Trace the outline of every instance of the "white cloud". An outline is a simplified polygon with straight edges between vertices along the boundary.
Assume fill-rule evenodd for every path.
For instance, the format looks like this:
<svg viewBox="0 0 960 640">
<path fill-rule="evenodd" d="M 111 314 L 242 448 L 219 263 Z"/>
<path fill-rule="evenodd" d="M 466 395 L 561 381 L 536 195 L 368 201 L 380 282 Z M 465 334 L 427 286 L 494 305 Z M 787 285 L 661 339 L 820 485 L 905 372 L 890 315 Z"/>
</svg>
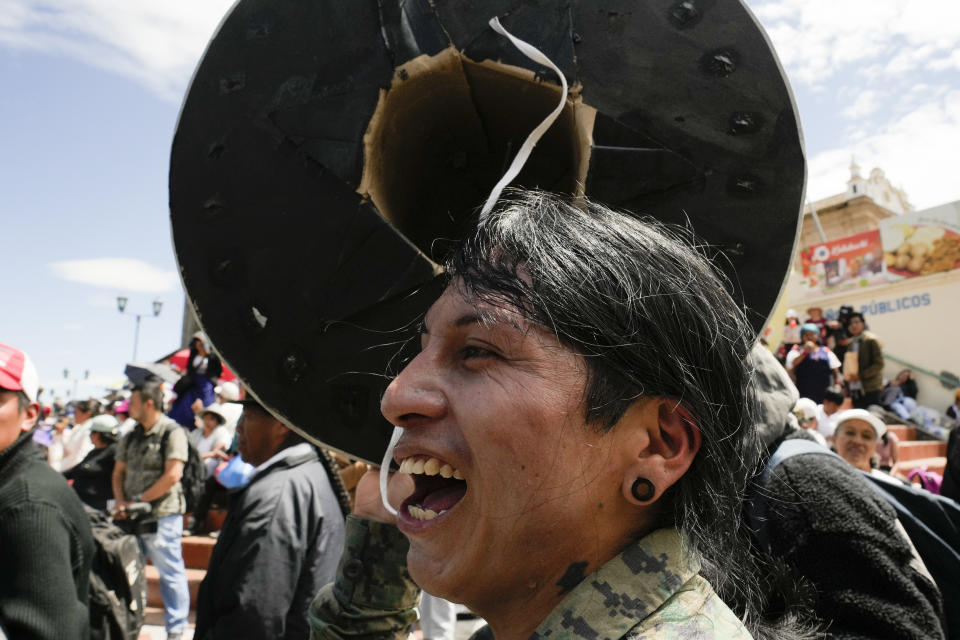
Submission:
<svg viewBox="0 0 960 640">
<path fill-rule="evenodd" d="M 882 166 L 893 181 L 902 181 L 917 204 L 934 203 L 959 197 L 944 178 L 955 174 L 950 167 L 960 127 L 944 94 L 910 87 L 922 81 L 917 74 L 945 74 L 960 71 L 960 0 L 748 0 L 773 42 L 791 80 L 822 99 L 837 97 L 831 120 L 872 118 L 880 126 L 866 129 L 863 122 L 830 138 L 838 146 L 815 153 L 810 162 L 810 196 L 835 194 L 844 188 L 851 152 L 863 161 Z M 0 47 L 43 52 L 71 57 L 131 78 L 171 102 L 180 102 L 190 76 L 216 28 L 234 0 L 4 0 L 0 18 Z M 167 291 L 179 285 L 175 274 L 147 269 L 95 271 L 91 264 L 70 276 L 61 262 L 61 277 L 117 289 Z M 838 129 L 836 121 L 812 122 L 804 117 L 806 128 Z M 944 77 L 923 80 L 943 84 Z"/>
<path fill-rule="evenodd" d="M 187 82 L 215 29 L 232 4 L 232 0 L 48 0 L 4 0 L 0 18 L 0 45 L 16 49 L 28 49 L 77 58 L 85 62 L 132 78 L 166 99 L 177 102 L 181 99 Z"/>
<path fill-rule="evenodd" d="M 847 118 L 854 119 L 864 118 L 876 112 L 880 106 L 879 95 L 877 91 L 871 90 L 866 90 L 861 92 L 857 95 L 852 103 L 843 110 L 842 115 Z"/>
<path fill-rule="evenodd" d="M 941 71 L 951 69 L 960 70 L 960 48 L 956 48 L 949 57 L 942 58 L 930 61 L 927 65 L 927 68 L 934 71 Z"/>
<path fill-rule="evenodd" d="M 164 271 L 141 260 L 122 258 L 98 258 L 94 259 L 59 261 L 47 265 L 56 276 L 66 280 L 119 291 L 129 291 L 159 293 L 173 290 L 180 285 L 176 271 Z"/>
<path fill-rule="evenodd" d="M 818 153 L 809 159 L 810 173 L 808 197 L 813 200 L 842 192 L 848 179 L 851 154 L 855 155 L 865 173 L 875 166 L 881 167 L 894 184 L 904 187 L 912 204 L 921 209 L 960 199 L 960 184 L 956 179 L 955 163 L 957 151 L 960 147 L 960 89 L 940 93 L 938 98 L 916 107 L 901 117 L 867 133 L 860 139 L 847 145 Z"/>
<path fill-rule="evenodd" d="M 960 59 L 956 53 L 960 45 L 960 3 L 955 0 L 783 0 L 768 0 L 753 7 L 768 32 L 791 77 L 810 86 L 821 86 L 835 76 L 845 79 L 852 77 L 851 66 L 880 72 L 887 77 L 903 75 L 921 68 L 938 69 L 958 66 Z"/>
<path fill-rule="evenodd" d="M 846 188 L 846 183 L 849 177 L 849 167 L 851 160 L 851 155 L 848 149 L 844 148 L 833 149 L 816 154 L 808 160 L 808 183 L 806 196 L 808 200 L 814 201 L 843 192 Z"/>
</svg>

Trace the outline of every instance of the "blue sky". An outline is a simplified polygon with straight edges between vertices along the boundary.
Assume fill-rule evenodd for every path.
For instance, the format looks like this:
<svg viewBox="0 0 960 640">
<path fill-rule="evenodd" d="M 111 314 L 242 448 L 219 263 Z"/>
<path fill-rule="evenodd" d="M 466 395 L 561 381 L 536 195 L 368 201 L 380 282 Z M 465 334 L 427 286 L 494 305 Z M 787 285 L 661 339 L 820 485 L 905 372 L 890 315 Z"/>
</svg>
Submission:
<svg viewBox="0 0 960 640">
<path fill-rule="evenodd" d="M 133 351 L 134 317 L 117 313 L 116 295 L 129 296 L 128 311 L 144 313 L 139 339 L 139 359 L 155 359 L 179 346 L 184 301 L 170 239 L 166 191 L 169 149 L 182 96 L 209 37 L 232 2 L 222 0 L 5 0 L 0 15 L 0 199 L 5 293 L 0 309 L 0 340 L 27 350 L 36 361 L 44 386 L 62 396 L 87 369 L 91 378 L 78 383 L 79 396 L 99 393 L 104 385 L 120 379 Z M 844 191 L 851 154 L 866 172 L 879 165 L 919 209 L 960 199 L 960 173 L 955 162 L 960 144 L 960 3 L 955 0 L 755 0 L 748 3 L 769 32 L 791 80 L 800 109 L 810 166 L 809 197 L 815 199 Z M 151 316 L 151 300 L 163 299 L 163 311 L 157 319 Z"/>
</svg>

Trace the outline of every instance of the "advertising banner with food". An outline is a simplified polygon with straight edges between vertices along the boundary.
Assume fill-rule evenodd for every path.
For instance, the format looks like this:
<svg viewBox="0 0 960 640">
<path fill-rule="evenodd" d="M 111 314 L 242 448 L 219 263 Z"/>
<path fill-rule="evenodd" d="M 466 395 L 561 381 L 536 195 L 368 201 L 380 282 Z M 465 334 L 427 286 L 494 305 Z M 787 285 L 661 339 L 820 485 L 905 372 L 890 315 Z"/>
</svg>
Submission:
<svg viewBox="0 0 960 640">
<path fill-rule="evenodd" d="M 955 202 L 930 209 L 882 220 L 880 226 L 884 255 L 884 262 L 891 281 L 939 273 L 960 268 L 960 203 Z"/>
<path fill-rule="evenodd" d="M 887 282 L 880 232 L 875 230 L 857 234 L 833 241 L 813 245 L 800 251 L 803 272 L 802 287 L 805 297 L 816 297 L 838 291 L 875 285 Z"/>
</svg>

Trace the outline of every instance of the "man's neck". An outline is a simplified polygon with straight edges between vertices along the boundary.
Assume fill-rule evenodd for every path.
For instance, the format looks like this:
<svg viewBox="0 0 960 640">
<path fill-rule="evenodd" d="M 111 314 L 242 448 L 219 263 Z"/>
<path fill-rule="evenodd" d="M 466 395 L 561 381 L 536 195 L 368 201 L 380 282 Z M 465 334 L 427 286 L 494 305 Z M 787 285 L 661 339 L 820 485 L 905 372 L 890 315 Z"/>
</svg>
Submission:
<svg viewBox="0 0 960 640">
<path fill-rule="evenodd" d="M 623 538 L 622 532 L 615 530 L 606 531 L 606 538 L 600 537 L 599 530 L 594 532 L 598 535 L 597 546 L 607 550 L 593 559 L 573 553 L 569 557 L 582 557 L 583 562 L 576 562 L 538 576 L 530 576 L 528 581 L 511 594 L 501 594 L 485 602 L 470 602 L 470 608 L 487 621 L 496 640 L 527 640 L 573 589 L 583 580 L 619 554 L 631 541 Z"/>
<path fill-rule="evenodd" d="M 144 416 L 140 423 L 143 427 L 145 431 L 149 431 L 156 425 L 160 418 L 161 414 L 158 412 L 153 412 L 149 414 Z"/>
<path fill-rule="evenodd" d="M 531 578 L 530 582 L 520 592 L 485 603 L 472 603 L 470 608 L 487 621 L 496 640 L 526 640 L 562 601 L 566 593 L 560 593 L 560 588 L 556 583 L 562 576 L 557 575 L 548 577 Z M 591 566 L 586 570 L 591 573 L 599 567 Z"/>
</svg>

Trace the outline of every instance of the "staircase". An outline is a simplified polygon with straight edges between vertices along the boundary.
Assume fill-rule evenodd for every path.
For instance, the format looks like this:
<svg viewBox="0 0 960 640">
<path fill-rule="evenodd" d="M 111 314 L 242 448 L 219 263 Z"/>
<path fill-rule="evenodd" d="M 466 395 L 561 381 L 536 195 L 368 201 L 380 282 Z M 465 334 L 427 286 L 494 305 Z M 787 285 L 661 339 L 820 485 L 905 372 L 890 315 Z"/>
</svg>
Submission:
<svg viewBox="0 0 960 640">
<path fill-rule="evenodd" d="M 182 550 L 190 595 L 190 631 L 184 637 L 190 637 L 195 619 L 196 606 L 199 588 L 208 568 L 213 550 L 217 540 L 211 537 L 205 536 L 187 536 L 182 538 Z M 145 625 L 151 625 L 162 629 L 164 625 L 164 611 L 160 585 L 160 578 L 157 570 L 148 559 L 146 568 L 147 588 L 147 607 L 145 611 Z M 226 510 L 214 509 L 209 512 L 207 525 L 211 531 L 219 531 L 226 516 Z M 146 629 L 140 633 L 140 640 L 166 637 L 162 633 L 156 634 Z M 185 515 L 185 527 L 187 518 Z"/>
<path fill-rule="evenodd" d="M 926 467 L 928 470 L 936 472 L 942 475 L 946 464 L 947 441 L 934 440 L 921 433 L 920 435 L 929 439 L 918 439 L 918 430 L 913 426 L 899 424 L 888 424 L 887 428 L 888 432 L 895 433 L 899 439 L 898 456 L 898 462 L 893 471 L 893 475 L 906 479 L 909 472 L 916 468 Z M 846 397 L 839 411 L 847 410 L 854 408 L 850 399 Z"/>
<path fill-rule="evenodd" d="M 947 442 L 935 440 L 917 440 L 917 432 L 914 427 L 903 425 L 888 425 L 888 431 L 895 433 L 900 440 L 898 462 L 894 470 L 896 475 L 906 477 L 912 469 L 925 467 L 942 475 L 946 464 Z"/>
</svg>

